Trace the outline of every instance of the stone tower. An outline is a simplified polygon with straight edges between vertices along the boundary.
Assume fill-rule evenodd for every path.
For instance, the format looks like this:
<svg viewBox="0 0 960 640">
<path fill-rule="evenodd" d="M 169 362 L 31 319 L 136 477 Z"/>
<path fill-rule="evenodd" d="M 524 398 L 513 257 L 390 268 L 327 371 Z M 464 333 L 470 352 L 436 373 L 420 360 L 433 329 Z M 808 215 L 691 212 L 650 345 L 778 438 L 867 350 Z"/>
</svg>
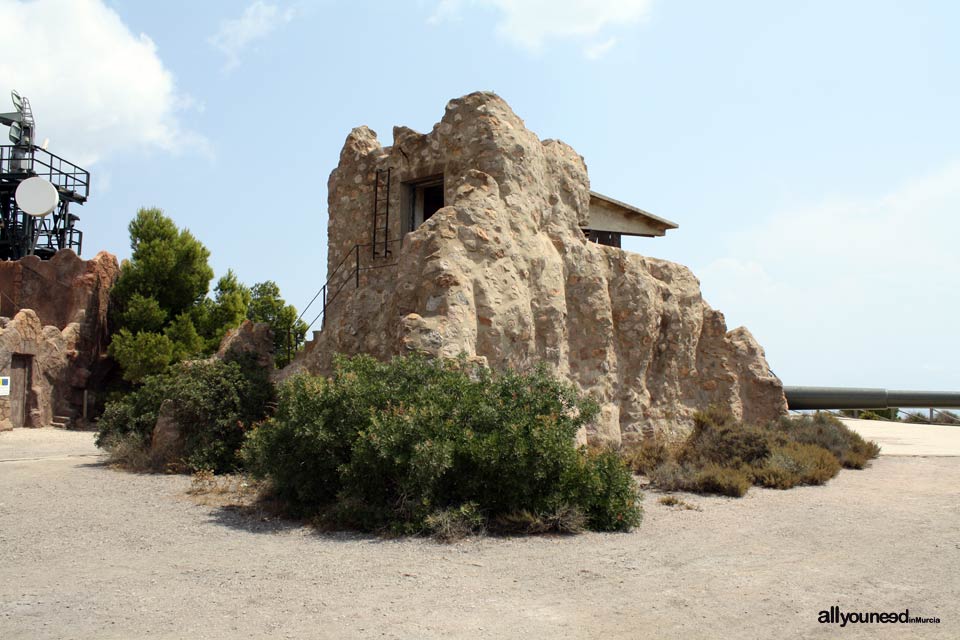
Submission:
<svg viewBox="0 0 960 640">
<path fill-rule="evenodd" d="M 383 359 L 415 350 L 449 358 L 463 353 L 496 369 L 509 367 L 523 369 L 542 363 L 595 398 L 602 406 L 602 417 L 589 434 L 592 439 L 613 442 L 651 432 L 681 433 L 691 428 L 693 412 L 714 403 L 749 422 L 768 421 L 787 411 L 781 383 L 769 368 L 762 349 L 746 329 L 727 330 L 723 316 L 704 302 L 696 276 L 682 265 L 642 256 L 591 240 L 591 219 L 598 219 L 584 160 L 564 142 L 538 139 L 500 97 L 480 91 L 449 102 L 442 120 L 427 135 L 396 126 L 392 146 L 383 148 L 373 131 L 363 126 L 350 132 L 329 182 L 328 273 L 324 326 L 283 376 L 299 370 L 329 373 L 333 353 L 368 353 Z M 630 223 L 652 230 L 638 235 L 660 235 L 673 224 L 653 216 L 638 216 Z"/>
</svg>

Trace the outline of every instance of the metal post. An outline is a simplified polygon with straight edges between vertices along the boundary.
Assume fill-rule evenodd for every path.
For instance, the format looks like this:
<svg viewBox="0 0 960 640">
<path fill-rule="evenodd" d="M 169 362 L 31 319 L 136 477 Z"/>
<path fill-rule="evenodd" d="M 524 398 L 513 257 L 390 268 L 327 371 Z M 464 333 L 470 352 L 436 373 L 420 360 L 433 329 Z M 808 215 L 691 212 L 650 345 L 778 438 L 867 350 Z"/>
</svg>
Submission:
<svg viewBox="0 0 960 640">
<path fill-rule="evenodd" d="M 389 243 L 389 223 L 390 201 L 391 174 L 392 168 L 388 166 L 387 171 L 386 189 L 385 216 L 384 250 L 384 256 L 386 257 L 390 254 Z"/>
<path fill-rule="evenodd" d="M 360 280 L 360 258 L 359 245 L 355 245 L 355 284 L 356 288 L 359 288 Z"/>
<path fill-rule="evenodd" d="M 934 422 L 934 408 L 931 407 L 929 410 L 929 421 L 932 425 Z"/>
<path fill-rule="evenodd" d="M 88 417 L 88 390 L 84 388 L 83 393 L 83 397 L 82 416 L 85 422 Z"/>
<path fill-rule="evenodd" d="M 372 231 L 372 251 L 374 256 L 376 256 L 377 240 L 377 217 L 379 201 L 380 170 L 378 168 L 375 174 L 374 193 L 374 203 L 372 215 L 372 222 L 373 226 Z"/>
<path fill-rule="evenodd" d="M 322 292 L 322 311 L 321 330 L 325 325 L 326 318 L 327 316 L 326 312 L 327 306 L 327 284 L 324 284 L 321 290 Z"/>
</svg>

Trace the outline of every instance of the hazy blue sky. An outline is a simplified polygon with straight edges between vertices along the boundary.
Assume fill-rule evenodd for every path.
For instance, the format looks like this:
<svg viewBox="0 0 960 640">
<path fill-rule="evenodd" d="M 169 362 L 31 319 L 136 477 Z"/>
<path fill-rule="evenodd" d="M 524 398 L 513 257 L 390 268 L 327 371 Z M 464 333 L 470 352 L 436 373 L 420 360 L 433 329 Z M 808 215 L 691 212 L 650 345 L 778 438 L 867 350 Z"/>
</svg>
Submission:
<svg viewBox="0 0 960 640">
<path fill-rule="evenodd" d="M 706 300 L 724 312 L 731 328 L 745 324 L 765 347 L 771 365 L 785 383 L 960 389 L 957 280 L 960 273 L 960 2 L 876 1 L 567 0 L 269 1 L 0 0 L 0 92 L 15 88 L 32 100 L 41 138 L 50 137 L 50 151 L 85 163 L 93 175 L 93 196 L 80 213 L 88 257 L 101 248 L 128 257 L 127 224 L 139 206 L 157 206 L 209 246 L 218 276 L 231 266 L 246 283 L 276 279 L 288 300 L 300 307 L 325 278 L 326 181 L 349 129 L 367 123 L 389 144 L 394 123 L 427 132 L 441 116 L 447 100 L 478 89 L 497 91 L 541 138 L 562 138 L 586 157 L 593 188 L 681 223 L 680 229 L 661 239 L 627 241 L 627 249 L 688 264 L 701 279 Z"/>
</svg>

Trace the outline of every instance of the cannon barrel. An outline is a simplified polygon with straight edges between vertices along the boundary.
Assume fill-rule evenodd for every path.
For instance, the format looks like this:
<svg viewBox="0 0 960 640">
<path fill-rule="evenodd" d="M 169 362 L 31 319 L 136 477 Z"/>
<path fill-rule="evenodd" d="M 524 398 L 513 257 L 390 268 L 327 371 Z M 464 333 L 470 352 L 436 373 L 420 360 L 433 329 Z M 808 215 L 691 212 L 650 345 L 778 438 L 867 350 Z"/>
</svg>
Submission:
<svg viewBox="0 0 960 640">
<path fill-rule="evenodd" d="M 789 409 L 794 410 L 839 409 L 930 408 L 960 408 L 960 392 L 889 390 L 878 388 L 808 387 L 794 386 L 785 386 L 784 391 Z"/>
</svg>

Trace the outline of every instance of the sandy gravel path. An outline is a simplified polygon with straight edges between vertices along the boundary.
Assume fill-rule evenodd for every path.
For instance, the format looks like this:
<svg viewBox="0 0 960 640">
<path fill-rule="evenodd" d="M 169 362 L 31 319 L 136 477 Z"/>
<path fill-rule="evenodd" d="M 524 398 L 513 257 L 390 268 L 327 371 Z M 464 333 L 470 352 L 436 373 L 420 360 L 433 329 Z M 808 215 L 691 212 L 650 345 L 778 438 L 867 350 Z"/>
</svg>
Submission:
<svg viewBox="0 0 960 640">
<path fill-rule="evenodd" d="M 867 472 L 844 472 L 828 486 L 787 491 L 753 490 L 742 500 L 683 496 L 703 511 L 680 511 L 656 503 L 656 494 L 648 493 L 644 525 L 632 534 L 473 540 L 451 546 L 418 539 L 385 541 L 363 536 L 318 534 L 306 528 L 284 523 L 251 521 L 228 509 L 199 506 L 184 495 L 189 478 L 125 474 L 103 467 L 86 433 L 22 430 L 0 436 L 0 638 L 899 638 L 959 638 L 960 626 L 960 458 L 883 457 Z M 839 603 L 845 610 L 903 610 L 940 617 L 940 625 L 838 627 L 817 624 L 817 612 Z"/>
<path fill-rule="evenodd" d="M 872 440 L 881 446 L 881 455 L 930 456 L 960 456 L 960 425 L 930 425 L 900 422 L 843 418 L 842 422 L 865 438 Z"/>
</svg>

